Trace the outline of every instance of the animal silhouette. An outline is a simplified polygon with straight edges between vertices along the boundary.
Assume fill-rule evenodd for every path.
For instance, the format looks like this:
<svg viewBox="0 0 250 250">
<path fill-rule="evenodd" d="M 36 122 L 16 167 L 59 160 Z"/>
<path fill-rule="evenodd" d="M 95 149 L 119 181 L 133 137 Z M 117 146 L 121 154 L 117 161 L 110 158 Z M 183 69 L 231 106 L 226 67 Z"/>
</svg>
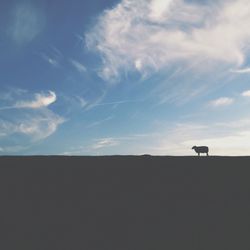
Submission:
<svg viewBox="0 0 250 250">
<path fill-rule="evenodd" d="M 207 157 L 208 156 L 209 148 L 206 146 L 193 146 L 192 149 L 195 150 L 196 154 L 197 152 L 199 157 L 201 153 L 206 153 Z"/>
</svg>

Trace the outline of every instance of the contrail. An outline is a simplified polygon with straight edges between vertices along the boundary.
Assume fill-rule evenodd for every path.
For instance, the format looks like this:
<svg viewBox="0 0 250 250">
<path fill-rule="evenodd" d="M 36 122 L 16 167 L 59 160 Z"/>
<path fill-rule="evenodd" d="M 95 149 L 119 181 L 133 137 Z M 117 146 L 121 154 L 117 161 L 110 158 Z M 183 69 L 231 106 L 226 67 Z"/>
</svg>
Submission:
<svg viewBox="0 0 250 250">
<path fill-rule="evenodd" d="M 128 103 L 139 102 L 143 102 L 143 100 L 123 100 L 125 101 L 110 102 L 96 104 L 93 106 L 97 106 L 110 105 L 121 104 Z"/>
</svg>

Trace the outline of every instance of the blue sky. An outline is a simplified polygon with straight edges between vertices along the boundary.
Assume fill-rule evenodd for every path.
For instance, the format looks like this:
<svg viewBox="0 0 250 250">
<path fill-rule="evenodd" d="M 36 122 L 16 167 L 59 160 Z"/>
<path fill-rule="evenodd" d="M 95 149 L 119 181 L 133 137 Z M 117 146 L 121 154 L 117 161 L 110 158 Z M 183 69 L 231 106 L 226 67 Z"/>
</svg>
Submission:
<svg viewBox="0 0 250 250">
<path fill-rule="evenodd" d="M 123 0 L 109 1 L 91 0 L 55 1 L 2 0 L 0 7 L 0 155 L 32 155 L 36 154 L 85 155 L 136 154 L 175 155 L 193 155 L 192 145 L 208 145 L 212 155 L 250 155 L 250 59 L 250 4 L 248 0 L 218 0 L 214 1 L 184 0 Z"/>
</svg>

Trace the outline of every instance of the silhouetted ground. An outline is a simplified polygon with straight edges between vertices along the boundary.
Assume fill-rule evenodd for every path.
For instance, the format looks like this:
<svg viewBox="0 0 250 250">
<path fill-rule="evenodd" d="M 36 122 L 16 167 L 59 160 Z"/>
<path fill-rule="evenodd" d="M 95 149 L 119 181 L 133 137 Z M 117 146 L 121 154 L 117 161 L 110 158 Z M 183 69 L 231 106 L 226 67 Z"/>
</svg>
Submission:
<svg viewBox="0 0 250 250">
<path fill-rule="evenodd" d="M 7 250 L 23 249 L 28 250 L 131 250 L 231 250 L 250 250 L 250 158 L 246 157 L 153 157 L 146 155 L 135 157 L 131 156 L 103 157 L 0 157 L 0 230 L 0 249 Z"/>
</svg>

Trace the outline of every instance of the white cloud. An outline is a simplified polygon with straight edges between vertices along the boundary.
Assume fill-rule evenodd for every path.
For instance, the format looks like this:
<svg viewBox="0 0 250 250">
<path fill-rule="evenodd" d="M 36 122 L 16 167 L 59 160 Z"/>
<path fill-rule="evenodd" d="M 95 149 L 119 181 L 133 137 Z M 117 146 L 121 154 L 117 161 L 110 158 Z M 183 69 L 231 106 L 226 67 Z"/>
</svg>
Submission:
<svg viewBox="0 0 250 250">
<path fill-rule="evenodd" d="M 104 138 L 100 139 L 96 140 L 96 141 L 91 147 L 91 148 L 96 150 L 99 149 L 109 147 L 117 146 L 119 143 L 119 141 L 117 139 L 113 138 Z"/>
<path fill-rule="evenodd" d="M 242 93 L 241 95 L 245 97 L 250 97 L 250 90 L 247 90 L 243 92 Z"/>
<path fill-rule="evenodd" d="M 239 69 L 231 70 L 231 72 L 236 73 L 242 74 L 246 73 L 250 73 L 250 68 L 241 68 L 243 69 Z"/>
<path fill-rule="evenodd" d="M 48 137 L 55 133 L 60 125 L 65 122 L 64 118 L 49 109 L 50 104 L 54 103 L 56 100 L 56 94 L 50 90 L 48 94 L 40 93 L 36 93 L 34 100 L 28 101 L 15 101 L 17 102 L 1 109 L 0 128 L 0 142 L 3 146 L 4 152 L 12 152 L 12 148 L 16 150 L 19 148 L 21 149 L 28 146 L 33 145 L 33 143 L 43 140 Z M 23 91 L 22 94 L 19 90 L 18 94 L 14 91 L 9 94 L 11 98 L 7 99 L 12 102 L 18 98 L 23 99 L 28 97 L 26 96 L 31 94 L 26 91 Z"/>
<path fill-rule="evenodd" d="M 163 14 L 168 14 L 165 12 L 169 12 L 170 3 L 171 5 L 173 2 L 173 0 L 153 0 L 155 1 L 151 1 L 149 10 L 150 8 L 149 18 L 154 21 L 161 21 L 164 17 L 165 15 Z"/>
<path fill-rule="evenodd" d="M 26 121 L 24 121 L 18 124 L 17 131 L 15 131 L 26 135 L 32 137 L 33 141 L 42 140 L 48 137 L 54 133 L 57 129 L 59 125 L 63 123 L 65 120 L 61 117 L 53 113 L 49 112 L 45 114 L 33 117 Z"/>
<path fill-rule="evenodd" d="M 30 42 L 38 36 L 38 35 L 42 30 L 44 26 L 45 22 L 44 16 L 43 15 L 39 9 L 32 5 L 27 3 L 18 3 L 15 7 L 12 14 L 12 21 L 10 25 L 9 32 L 10 35 L 14 42 L 15 42 L 20 45 L 26 44 Z"/>
<path fill-rule="evenodd" d="M 17 119 L 12 119 L 12 121 L 0 120 L 0 132 L 3 137 L 8 137 L 17 134 L 28 136 L 32 141 L 37 141 L 42 140 L 48 137 L 54 133 L 60 124 L 62 124 L 65 120 L 51 111 L 47 110 L 42 110 L 44 111 L 34 114 L 23 114 L 23 118 L 18 117 Z"/>
<path fill-rule="evenodd" d="M 57 98 L 55 92 L 51 91 L 50 90 L 48 95 L 42 94 L 39 93 L 35 94 L 35 100 L 31 101 L 21 101 L 17 102 L 14 106 L 16 108 L 27 108 L 36 109 L 46 107 L 50 105 L 55 102 Z"/>
<path fill-rule="evenodd" d="M 220 98 L 219 98 L 210 102 L 210 105 L 214 107 L 227 106 L 231 105 L 234 101 L 234 99 L 232 98 L 226 97 L 222 97 Z"/>
<path fill-rule="evenodd" d="M 71 59 L 69 60 L 72 65 L 75 69 L 81 73 L 85 73 L 87 70 L 85 66 L 79 62 L 75 60 Z"/>
<path fill-rule="evenodd" d="M 196 67 L 208 70 L 211 66 L 219 65 L 238 66 L 242 65 L 245 60 L 250 38 L 250 2 L 247 0 L 219 0 L 212 3 L 208 2 L 202 3 L 190 2 L 182 0 L 171 1 L 155 0 L 123 0 L 113 8 L 104 12 L 100 17 L 97 24 L 86 36 L 86 42 L 89 49 L 92 49 L 100 54 L 103 61 L 103 65 L 100 71 L 100 76 L 107 80 L 119 78 L 121 72 L 132 71 L 138 71 L 144 74 L 161 69 L 178 62 L 190 63 L 197 62 Z"/>
</svg>

